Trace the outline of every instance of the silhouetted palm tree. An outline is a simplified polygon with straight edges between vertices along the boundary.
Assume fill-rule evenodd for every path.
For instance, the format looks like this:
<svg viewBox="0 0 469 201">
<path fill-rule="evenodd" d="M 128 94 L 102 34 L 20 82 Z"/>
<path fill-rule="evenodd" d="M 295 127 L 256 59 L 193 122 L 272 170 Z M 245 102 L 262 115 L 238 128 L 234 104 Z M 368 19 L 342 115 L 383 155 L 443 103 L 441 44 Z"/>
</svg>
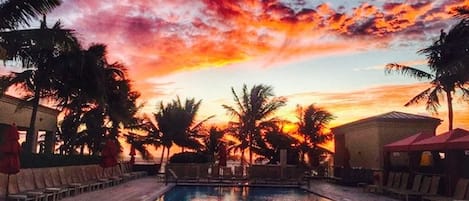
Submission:
<svg viewBox="0 0 469 201">
<path fill-rule="evenodd" d="M 281 127 L 274 125 L 269 130 L 265 131 L 265 135 L 256 139 L 256 146 L 253 147 L 253 151 L 258 154 L 264 157 L 268 160 L 270 164 L 277 164 L 280 160 L 280 150 L 284 149 L 290 151 L 294 151 L 297 149 L 296 146 L 299 143 L 297 139 L 294 138 L 287 133 L 283 132 Z"/>
<path fill-rule="evenodd" d="M 0 91 L 2 95 L 9 87 L 14 86 L 20 87 L 27 94 L 24 98 L 32 107 L 31 121 L 26 139 L 26 152 L 32 152 L 32 142 L 34 139 L 35 123 L 40 99 L 57 97 L 57 90 L 56 86 L 61 81 L 57 79 L 56 66 L 53 65 L 53 60 L 60 55 L 64 54 L 71 51 L 75 51 L 79 50 L 79 44 L 72 31 L 62 29 L 61 24 L 57 22 L 50 30 L 46 25 L 45 16 L 41 23 L 41 28 L 39 29 L 10 31 L 6 32 L 0 32 L 0 44 L 6 51 L 6 59 L 19 61 L 25 70 L 21 72 L 12 72 L 7 75 L 0 77 L 1 82 Z"/>
<path fill-rule="evenodd" d="M 61 4 L 61 0 L 2 0 L 0 3 L 0 30 L 10 29 L 14 29 L 21 25 L 29 25 L 29 21 L 32 19 L 45 14 L 49 12 L 54 8 Z"/>
<path fill-rule="evenodd" d="M 440 38 L 427 48 L 421 50 L 417 53 L 425 54 L 428 60 L 428 65 L 431 72 L 426 72 L 419 69 L 403 65 L 395 64 L 395 63 L 386 65 L 386 72 L 388 73 L 396 71 L 409 76 L 422 80 L 430 80 L 431 86 L 407 102 L 405 106 L 417 103 L 425 99 L 426 103 L 427 109 L 435 113 L 440 105 L 439 96 L 445 94 L 448 108 L 448 116 L 449 130 L 453 130 L 453 97 L 459 89 L 465 98 L 469 95 L 469 54 L 466 52 L 469 47 L 469 24 L 467 20 L 463 20 L 447 33 L 441 31 Z"/>
<path fill-rule="evenodd" d="M 204 137 L 203 142 L 203 147 L 202 152 L 205 153 L 211 157 L 209 158 L 213 161 L 215 158 L 215 152 L 216 154 L 219 150 L 219 146 L 222 142 L 222 139 L 225 133 L 224 134 L 224 130 L 219 129 L 216 127 L 210 127 L 209 132 L 208 130 L 208 135 Z"/>
<path fill-rule="evenodd" d="M 276 111 L 281 107 L 285 105 L 286 99 L 281 97 L 280 98 L 274 97 L 273 91 L 272 87 L 265 85 L 254 85 L 249 91 L 245 84 L 239 97 L 232 86 L 231 90 L 234 97 L 235 106 L 222 105 L 227 111 L 227 112 L 238 120 L 234 122 L 230 122 L 231 131 L 235 131 L 235 134 L 241 142 L 242 153 L 242 158 L 244 158 L 244 149 L 249 146 L 249 160 L 252 165 L 252 149 L 256 138 L 260 137 L 262 126 L 270 124 L 277 119 L 271 118 Z"/>
<path fill-rule="evenodd" d="M 298 133 L 302 134 L 303 140 L 301 143 L 300 147 L 302 151 L 301 158 L 302 162 L 305 154 L 311 151 L 317 152 L 323 149 L 317 145 L 323 144 L 332 139 L 333 135 L 329 132 L 324 131 L 327 127 L 327 126 L 335 117 L 329 112 L 312 104 L 304 108 L 297 105 L 297 116 L 299 120 L 297 124 L 298 126 Z M 313 161 L 317 162 L 317 158 L 312 158 Z"/>
<path fill-rule="evenodd" d="M 160 139 L 162 144 L 168 149 L 168 153 L 173 143 L 183 148 L 187 148 L 197 150 L 202 149 L 202 145 L 197 138 L 203 137 L 201 134 L 201 127 L 204 122 L 211 118 L 211 116 L 197 123 L 196 122 L 196 116 L 202 101 L 195 101 L 195 99 L 186 99 L 184 105 L 179 98 L 166 105 L 164 105 L 161 101 L 159 111 L 154 115 L 158 128 L 162 134 Z"/>
</svg>

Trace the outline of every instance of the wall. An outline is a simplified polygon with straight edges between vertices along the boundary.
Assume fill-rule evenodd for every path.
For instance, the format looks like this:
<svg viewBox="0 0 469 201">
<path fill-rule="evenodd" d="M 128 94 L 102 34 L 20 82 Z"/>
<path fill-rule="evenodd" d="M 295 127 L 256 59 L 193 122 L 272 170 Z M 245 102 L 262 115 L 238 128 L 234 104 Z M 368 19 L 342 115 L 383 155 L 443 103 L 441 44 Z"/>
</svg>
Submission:
<svg viewBox="0 0 469 201">
<path fill-rule="evenodd" d="M 29 128 L 30 118 L 31 118 L 32 108 L 28 106 L 29 107 L 18 108 L 17 105 L 21 104 L 21 100 L 7 95 L 3 95 L 0 99 L 0 123 L 5 124 L 10 124 L 15 123 L 18 128 L 22 128 L 26 129 Z M 38 131 L 46 131 L 55 132 L 57 129 L 57 116 L 59 111 L 49 108 L 42 106 L 40 106 L 37 114 L 35 128 L 35 133 L 38 133 Z M 37 142 L 37 135 L 35 140 Z M 36 143 L 33 145 L 36 147 Z M 35 148 L 32 150 L 36 150 Z"/>
</svg>

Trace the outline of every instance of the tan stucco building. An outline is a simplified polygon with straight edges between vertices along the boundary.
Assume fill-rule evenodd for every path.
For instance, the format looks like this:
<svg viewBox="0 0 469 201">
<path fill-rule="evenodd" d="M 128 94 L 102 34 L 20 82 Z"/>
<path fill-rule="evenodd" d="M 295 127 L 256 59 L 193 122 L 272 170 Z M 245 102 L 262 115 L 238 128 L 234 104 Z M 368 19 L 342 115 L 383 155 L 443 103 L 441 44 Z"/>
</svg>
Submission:
<svg viewBox="0 0 469 201">
<path fill-rule="evenodd" d="M 0 98 L 0 125 L 11 124 L 15 123 L 18 128 L 20 132 L 20 142 L 24 141 L 26 132 L 29 127 L 32 110 L 31 106 L 18 107 L 22 100 L 8 95 L 2 95 Z M 37 115 L 36 119 L 35 130 L 35 143 L 33 143 L 33 150 L 37 152 L 37 142 L 40 134 L 46 138 L 46 149 L 53 150 L 55 142 L 54 134 L 57 130 L 57 117 L 60 111 L 43 106 L 39 106 Z"/>
<path fill-rule="evenodd" d="M 337 167 L 344 166 L 348 156 L 350 167 L 360 167 L 372 169 L 382 169 L 383 165 L 383 146 L 387 144 L 415 134 L 419 132 L 430 132 L 434 133 L 441 120 L 436 118 L 425 116 L 393 111 L 391 112 L 371 117 L 352 122 L 333 128 L 335 145 L 334 164 Z M 348 149 L 348 154 L 346 153 Z"/>
</svg>

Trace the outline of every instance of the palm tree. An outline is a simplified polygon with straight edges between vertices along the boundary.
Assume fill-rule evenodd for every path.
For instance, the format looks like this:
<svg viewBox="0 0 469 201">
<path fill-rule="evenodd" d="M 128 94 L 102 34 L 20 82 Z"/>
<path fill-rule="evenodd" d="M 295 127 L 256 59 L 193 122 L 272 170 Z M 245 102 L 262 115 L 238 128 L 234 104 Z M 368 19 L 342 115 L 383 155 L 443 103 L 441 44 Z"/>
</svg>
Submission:
<svg viewBox="0 0 469 201">
<path fill-rule="evenodd" d="M 2 0 L 0 3 L 0 30 L 13 29 L 21 25 L 29 25 L 29 21 L 32 19 L 45 14 L 49 12 L 54 8 L 61 4 L 61 0 Z"/>
<path fill-rule="evenodd" d="M 227 110 L 227 112 L 238 120 L 235 122 L 230 122 L 230 126 L 237 136 L 243 146 L 241 153 L 244 159 L 244 149 L 249 146 L 249 160 L 252 165 L 252 156 L 253 146 L 255 142 L 255 138 L 260 138 L 262 126 L 271 124 L 277 119 L 273 118 L 270 118 L 279 108 L 285 105 L 287 99 L 280 97 L 281 98 L 274 97 L 273 88 L 269 86 L 260 84 L 262 85 L 255 85 L 248 91 L 247 85 L 243 85 L 241 97 L 236 93 L 233 87 L 231 89 L 236 106 L 221 105 Z"/>
<path fill-rule="evenodd" d="M 161 101 L 158 113 L 153 114 L 158 128 L 162 134 L 160 139 L 162 144 L 167 148 L 169 157 L 169 150 L 173 143 L 179 146 L 184 150 L 184 148 L 199 150 L 203 147 L 201 143 L 198 139 L 202 137 L 201 132 L 202 124 L 214 116 L 211 116 L 197 123 L 196 122 L 196 116 L 202 101 L 195 101 L 195 99 L 186 99 L 184 103 L 178 98 L 165 106 Z"/>
<path fill-rule="evenodd" d="M 281 127 L 275 125 L 264 133 L 266 134 L 261 138 L 257 138 L 255 144 L 258 145 L 253 147 L 253 151 L 269 160 L 269 164 L 275 164 L 280 162 L 280 150 L 284 149 L 290 152 L 298 150 L 297 149 L 296 145 L 299 143 L 297 139 L 293 138 L 292 136 L 287 133 L 285 133 Z M 293 158 L 289 158 L 290 161 Z"/>
<path fill-rule="evenodd" d="M 64 30 L 59 22 L 49 29 L 46 25 L 45 15 L 41 23 L 41 29 L 11 31 L 5 32 L 0 32 L 0 44 L 6 51 L 6 60 L 16 60 L 20 62 L 25 70 L 21 72 L 12 72 L 7 75 L 0 77 L 2 86 L 0 86 L 2 94 L 10 87 L 15 86 L 19 87 L 28 94 L 23 98 L 32 105 L 32 111 L 30 123 L 26 139 L 26 152 L 32 152 L 36 117 L 40 99 L 57 97 L 57 90 L 56 85 L 60 82 L 57 78 L 56 66 L 52 65 L 55 58 L 70 51 L 75 51 L 79 49 L 79 44 L 72 31 Z"/>
<path fill-rule="evenodd" d="M 332 139 L 332 134 L 328 132 L 324 132 L 327 126 L 335 117 L 329 112 L 312 104 L 304 108 L 298 105 L 297 108 L 298 118 L 299 120 L 297 124 L 298 126 L 298 133 L 302 134 L 303 140 L 300 146 L 303 153 L 301 155 L 301 161 L 304 162 L 304 154 L 312 151 L 317 152 L 323 149 L 317 145 L 325 143 Z M 318 162 L 318 158 L 313 158 L 311 161 Z"/>
<path fill-rule="evenodd" d="M 418 103 L 423 100 L 426 100 L 427 110 L 437 113 L 437 110 L 440 105 L 439 95 L 445 94 L 448 110 L 448 116 L 449 130 L 453 130 L 453 96 L 460 90 L 464 97 L 469 96 L 469 88 L 467 88 L 469 83 L 469 54 L 466 52 L 469 47 L 469 21 L 462 20 L 446 34 L 442 29 L 440 36 L 433 44 L 426 48 L 418 51 L 419 54 L 425 54 L 428 60 L 428 65 L 431 72 L 426 72 L 416 68 L 393 63 L 386 65 L 386 72 L 389 73 L 396 71 L 409 76 L 422 80 L 429 80 L 431 86 L 413 98 L 404 105 L 407 106 Z"/>
<path fill-rule="evenodd" d="M 224 130 L 219 129 L 219 128 L 211 126 L 208 132 L 208 134 L 203 140 L 203 148 L 201 151 L 206 154 L 209 155 L 211 160 L 213 161 L 215 158 L 215 152 L 216 154 L 219 150 L 220 143 L 222 143 L 222 139 L 225 133 Z"/>
</svg>

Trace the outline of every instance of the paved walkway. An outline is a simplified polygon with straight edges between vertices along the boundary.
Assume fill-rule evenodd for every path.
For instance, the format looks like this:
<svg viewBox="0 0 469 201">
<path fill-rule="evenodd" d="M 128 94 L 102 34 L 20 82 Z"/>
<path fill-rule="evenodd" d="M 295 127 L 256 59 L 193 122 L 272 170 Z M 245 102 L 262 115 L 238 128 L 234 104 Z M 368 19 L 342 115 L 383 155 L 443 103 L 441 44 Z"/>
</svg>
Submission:
<svg viewBox="0 0 469 201">
<path fill-rule="evenodd" d="M 68 197 L 61 200 L 66 201 L 85 201 L 96 200 L 129 201 L 153 201 L 157 198 L 162 194 L 173 186 L 175 186 L 171 184 L 166 186 L 165 184 L 158 181 L 156 177 L 147 177 L 130 181 L 129 181 L 119 185 L 101 190 L 85 193 L 76 196 Z"/>
<path fill-rule="evenodd" d="M 385 196 L 371 193 L 363 192 L 362 188 L 338 185 L 336 184 L 327 182 L 323 180 L 310 180 L 310 186 L 309 190 L 315 193 L 326 197 L 332 200 L 337 201 L 397 201 L 399 200 Z"/>
</svg>

